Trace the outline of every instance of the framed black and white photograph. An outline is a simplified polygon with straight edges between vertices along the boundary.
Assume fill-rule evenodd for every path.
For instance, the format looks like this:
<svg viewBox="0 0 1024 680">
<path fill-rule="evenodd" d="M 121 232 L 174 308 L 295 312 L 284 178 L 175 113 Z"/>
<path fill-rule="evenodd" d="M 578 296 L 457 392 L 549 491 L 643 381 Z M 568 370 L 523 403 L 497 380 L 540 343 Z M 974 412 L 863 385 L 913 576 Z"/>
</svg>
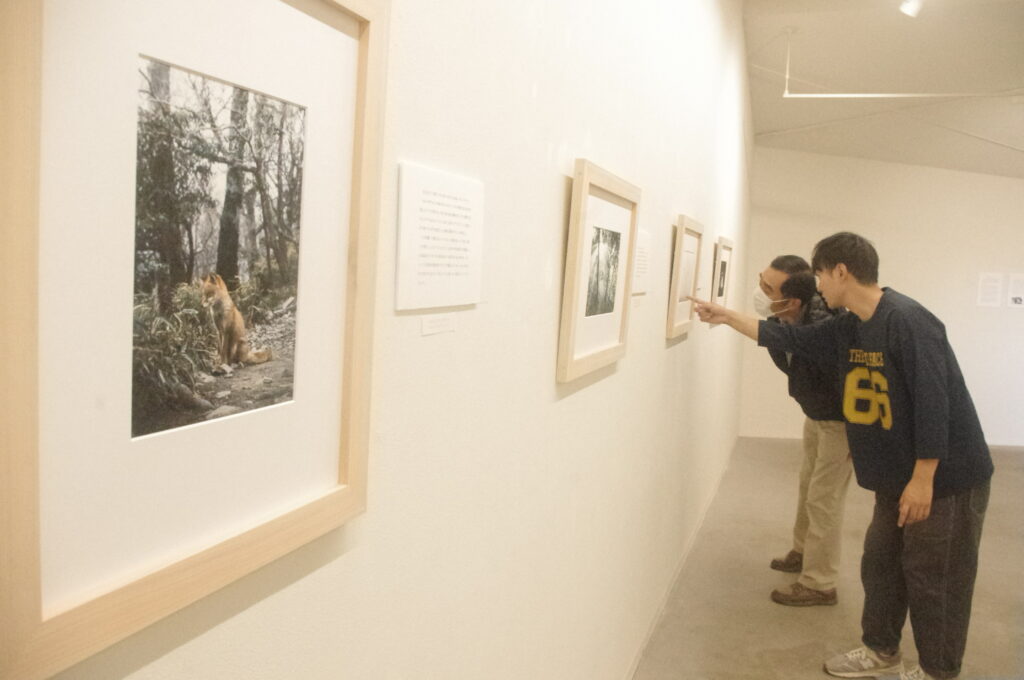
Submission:
<svg viewBox="0 0 1024 680">
<path fill-rule="evenodd" d="M 0 618 L 4 623 L 0 677 L 33 680 L 50 677 L 348 522 L 366 508 L 373 338 L 388 0 L 175 0 L 25 0 L 1 6 L 0 58 L 22 75 L 5 82 L 4 96 L 19 103 L 5 119 L 0 181 L 12 191 L 0 205 L 0 273 L 16 282 L 0 300 L 6 333 L 18 338 L 17 355 L 0 364 L 0 382 L 19 396 L 0 413 L 3 473 L 0 477 Z"/>
<path fill-rule="evenodd" d="M 666 335 L 669 340 L 685 335 L 691 326 L 694 312 L 693 304 L 689 297 L 698 297 L 699 266 L 703 240 L 703 226 L 694 219 L 681 214 L 674 225 L 674 242 Z"/>
<path fill-rule="evenodd" d="M 711 291 L 709 297 L 712 302 L 727 306 L 729 297 L 729 285 L 734 259 L 734 241 L 724 236 L 717 239 L 714 251 L 714 262 Z"/>
<path fill-rule="evenodd" d="M 637 236 L 637 219 L 640 189 L 584 159 L 577 159 L 575 169 L 564 282 L 557 368 L 557 381 L 567 382 L 614 362 L 625 353 L 629 314 Z"/>
</svg>

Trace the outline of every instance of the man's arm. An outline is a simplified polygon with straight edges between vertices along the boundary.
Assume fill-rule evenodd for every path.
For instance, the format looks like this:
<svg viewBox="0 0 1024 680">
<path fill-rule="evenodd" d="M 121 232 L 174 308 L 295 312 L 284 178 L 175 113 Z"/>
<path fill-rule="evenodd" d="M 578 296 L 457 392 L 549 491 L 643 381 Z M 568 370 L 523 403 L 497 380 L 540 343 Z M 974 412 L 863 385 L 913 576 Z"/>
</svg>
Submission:
<svg viewBox="0 0 1024 680">
<path fill-rule="evenodd" d="M 914 452 L 917 458 L 913 474 L 901 495 L 898 527 L 929 518 L 932 503 L 935 472 L 942 460 L 948 456 L 949 420 L 948 371 L 944 330 L 937 320 L 921 313 L 899 317 L 894 325 L 895 352 L 894 359 L 899 365 L 912 402 L 911 414 L 902 415 L 912 417 L 914 425 Z"/>
<path fill-rule="evenodd" d="M 690 297 L 701 320 L 710 323 L 726 324 L 748 337 L 757 341 L 759 345 L 767 348 L 798 354 L 828 366 L 834 366 L 837 359 L 837 342 L 833 319 L 809 325 L 797 326 L 786 324 L 773 324 L 740 313 L 722 306 Z"/>
<path fill-rule="evenodd" d="M 726 324 L 746 336 L 756 341 L 758 337 L 758 325 L 759 319 L 743 315 L 735 311 L 713 303 L 702 301 L 693 297 L 688 297 L 694 303 L 698 315 L 701 321 L 716 324 Z"/>
<path fill-rule="evenodd" d="M 947 458 L 949 446 L 949 368 L 947 364 L 947 346 L 944 330 L 936 319 L 919 313 L 911 315 L 902 315 L 893 323 L 892 359 L 902 374 L 904 384 L 911 402 L 911 412 L 906 414 L 894 414 L 894 417 L 912 418 L 913 424 L 915 457 L 942 459 Z"/>
</svg>

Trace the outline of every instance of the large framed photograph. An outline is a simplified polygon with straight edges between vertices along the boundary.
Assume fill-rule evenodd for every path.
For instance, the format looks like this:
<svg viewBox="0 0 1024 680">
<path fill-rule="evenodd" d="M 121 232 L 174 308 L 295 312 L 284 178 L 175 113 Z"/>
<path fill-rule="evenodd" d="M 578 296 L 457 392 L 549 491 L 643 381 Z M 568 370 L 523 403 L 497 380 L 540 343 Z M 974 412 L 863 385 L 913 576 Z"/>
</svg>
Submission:
<svg viewBox="0 0 1024 680">
<path fill-rule="evenodd" d="M 686 335 L 692 323 L 695 308 L 689 297 L 697 295 L 697 284 L 703 237 L 703 226 L 692 218 L 680 214 L 674 225 L 674 242 L 666 334 L 669 340 Z"/>
<path fill-rule="evenodd" d="M 28 0 L 0 5 L 0 89 L 18 106 L 5 109 L 0 135 L 0 182 L 10 191 L 0 203 L 3 342 L 0 473 L 0 677 L 29 680 L 50 676 L 348 521 L 365 509 L 382 112 L 387 34 L 387 0 L 136 0 Z"/>
<path fill-rule="evenodd" d="M 575 169 L 565 270 L 557 367 L 557 381 L 567 382 L 614 362 L 625 353 L 637 231 L 637 219 L 640 196 L 639 188 L 584 159 L 577 159 Z"/>
<path fill-rule="evenodd" d="M 734 261 L 734 241 L 721 235 L 715 244 L 712 283 L 709 299 L 714 303 L 727 306 L 727 301 L 729 297 L 729 283 Z"/>
</svg>

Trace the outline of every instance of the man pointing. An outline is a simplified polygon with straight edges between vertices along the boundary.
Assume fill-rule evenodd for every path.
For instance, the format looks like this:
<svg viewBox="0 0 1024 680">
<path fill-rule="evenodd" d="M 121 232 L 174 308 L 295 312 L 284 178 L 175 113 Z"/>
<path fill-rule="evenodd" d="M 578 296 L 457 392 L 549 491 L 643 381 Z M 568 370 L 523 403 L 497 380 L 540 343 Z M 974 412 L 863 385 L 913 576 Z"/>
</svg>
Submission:
<svg viewBox="0 0 1024 680">
<path fill-rule="evenodd" d="M 977 414 L 942 323 L 919 303 L 889 288 L 878 286 L 878 256 L 872 244 L 859 235 L 842 231 L 816 244 L 811 265 L 819 280 L 819 290 L 830 308 L 847 310 L 831 320 L 808 326 L 772 324 L 742 315 L 717 305 L 695 301 L 702 321 L 727 324 L 767 348 L 835 363 L 856 479 L 862 487 L 875 492 L 875 511 L 866 535 L 861 570 L 865 596 L 862 624 L 864 646 L 825 661 L 825 670 L 833 676 L 850 678 L 871 677 L 905 680 L 949 679 L 959 676 L 967 636 L 979 546 L 993 467 Z M 904 669 L 899 649 L 901 633 L 909 610 L 921 666 Z"/>
</svg>

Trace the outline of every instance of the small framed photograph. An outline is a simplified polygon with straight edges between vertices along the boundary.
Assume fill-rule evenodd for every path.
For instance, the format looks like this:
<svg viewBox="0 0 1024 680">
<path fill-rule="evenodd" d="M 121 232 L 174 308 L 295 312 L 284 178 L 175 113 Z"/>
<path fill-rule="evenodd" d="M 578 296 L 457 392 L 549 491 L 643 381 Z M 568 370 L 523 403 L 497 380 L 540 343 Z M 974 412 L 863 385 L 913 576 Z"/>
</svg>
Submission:
<svg viewBox="0 0 1024 680">
<path fill-rule="evenodd" d="M 685 335 L 691 325 L 694 312 L 693 304 L 688 298 L 697 294 L 698 273 L 703 241 L 703 226 L 694 219 L 681 214 L 674 224 L 674 242 L 666 335 L 669 340 Z"/>
<path fill-rule="evenodd" d="M 556 380 L 566 383 L 615 361 L 625 354 L 637 233 L 637 219 L 640 196 L 639 188 L 584 159 L 577 159 L 575 170 L 566 259 Z"/>
<path fill-rule="evenodd" d="M 732 272 L 734 257 L 734 242 L 725 236 L 719 237 L 715 246 L 712 282 L 712 287 L 708 297 L 711 302 L 726 306 L 729 298 L 729 283 Z"/>
</svg>

